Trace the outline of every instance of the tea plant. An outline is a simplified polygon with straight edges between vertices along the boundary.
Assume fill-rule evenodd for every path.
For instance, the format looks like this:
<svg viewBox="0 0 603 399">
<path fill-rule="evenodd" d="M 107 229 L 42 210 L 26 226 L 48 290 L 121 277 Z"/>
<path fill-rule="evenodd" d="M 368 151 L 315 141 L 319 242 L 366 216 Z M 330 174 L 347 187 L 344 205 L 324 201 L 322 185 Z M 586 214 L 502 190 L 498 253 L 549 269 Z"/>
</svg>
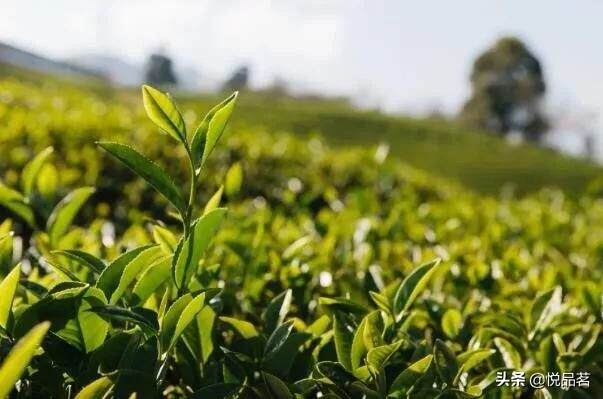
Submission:
<svg viewBox="0 0 603 399">
<path fill-rule="evenodd" d="M 330 156 L 319 141 L 306 144 L 286 136 L 275 139 L 257 131 L 235 133 L 230 141 L 236 152 L 218 159 L 228 168 L 223 186 L 213 193 L 203 193 L 218 180 L 217 169 L 208 162 L 224 133 L 237 99 L 236 92 L 211 110 L 194 131 L 188 131 L 185 119 L 170 96 L 144 85 L 143 102 L 147 116 L 170 139 L 171 147 L 158 135 L 141 143 L 151 150 L 149 143 L 162 143 L 163 162 L 177 167 L 171 156 L 183 154 L 185 171 L 173 170 L 171 177 L 163 167 L 129 145 L 103 140 L 97 145 L 140 177 L 163 197 L 168 208 L 163 215 L 137 222 L 109 245 L 102 230 L 111 225 L 105 212 L 84 229 L 73 225 L 96 195 L 93 187 L 76 188 L 56 202 L 60 187 L 47 177 L 66 166 L 52 166 L 52 147 L 43 150 L 23 168 L 17 188 L 0 185 L 0 204 L 16 217 L 0 223 L 0 335 L 3 361 L 0 371 L 0 397 L 116 398 L 434 398 L 595 397 L 601 390 L 602 363 L 600 270 L 584 266 L 583 256 L 596 263 L 603 243 L 594 227 L 585 227 L 585 220 L 603 219 L 597 200 L 568 205 L 556 194 L 522 202 L 494 202 L 461 194 L 429 177 L 400 178 L 399 164 L 390 169 L 366 153 L 340 151 Z M 498 387 L 496 373 L 513 370 L 527 373 L 589 371 L 592 387 L 556 388 Z M 113 181 L 130 179 L 120 169 Z M 285 173 L 292 167 L 300 178 L 294 180 Z M 533 223 L 534 211 L 546 216 Z M 15 237 L 12 228 L 22 229 L 22 237 Z M 227 198 L 230 211 L 219 206 Z M 200 194 L 209 198 L 201 207 Z M 589 270 L 594 281 L 585 281 Z"/>
</svg>

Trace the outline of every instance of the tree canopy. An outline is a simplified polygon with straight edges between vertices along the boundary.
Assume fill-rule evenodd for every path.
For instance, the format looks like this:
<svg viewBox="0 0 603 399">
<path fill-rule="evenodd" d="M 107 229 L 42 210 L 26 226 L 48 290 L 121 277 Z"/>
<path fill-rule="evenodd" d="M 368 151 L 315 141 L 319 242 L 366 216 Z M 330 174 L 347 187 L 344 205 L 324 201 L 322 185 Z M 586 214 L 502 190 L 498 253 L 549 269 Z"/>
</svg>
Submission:
<svg viewBox="0 0 603 399">
<path fill-rule="evenodd" d="M 510 133 L 521 133 L 526 139 L 535 141 L 540 139 L 549 126 L 541 108 L 541 102 L 546 90 L 546 86 L 541 63 L 533 53 L 519 39 L 512 37 L 506 37 L 497 41 L 494 45 L 479 56 L 474 62 L 470 78 L 472 90 L 471 96 L 465 104 L 461 112 L 461 119 L 476 127 L 484 128 L 502 135 L 506 135 Z"/>
</svg>

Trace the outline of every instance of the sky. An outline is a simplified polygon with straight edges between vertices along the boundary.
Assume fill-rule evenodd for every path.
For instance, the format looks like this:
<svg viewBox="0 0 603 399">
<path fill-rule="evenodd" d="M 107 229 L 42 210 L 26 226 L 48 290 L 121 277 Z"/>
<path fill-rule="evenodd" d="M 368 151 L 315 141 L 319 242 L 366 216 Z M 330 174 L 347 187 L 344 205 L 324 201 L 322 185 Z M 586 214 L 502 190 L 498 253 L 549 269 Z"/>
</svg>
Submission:
<svg viewBox="0 0 603 399">
<path fill-rule="evenodd" d="M 434 110 L 456 113 L 470 93 L 468 78 L 474 58 L 503 35 L 519 36 L 541 60 L 548 85 L 547 104 L 563 121 L 571 121 L 573 115 L 600 130 L 603 111 L 603 48 L 601 42 L 603 35 L 603 0 L 462 0 L 454 1 L 432 0 L 178 0 L 86 0 L 0 0 L 0 39 L 55 58 L 67 58 L 83 54 L 109 54 L 133 63 L 143 63 L 149 53 L 162 47 L 179 65 L 199 71 L 200 77 L 209 80 L 223 79 L 242 63 L 251 65 L 253 86 L 267 85 L 277 77 L 285 78 L 296 89 L 351 96 L 360 104 L 409 113 L 423 114 Z"/>
</svg>

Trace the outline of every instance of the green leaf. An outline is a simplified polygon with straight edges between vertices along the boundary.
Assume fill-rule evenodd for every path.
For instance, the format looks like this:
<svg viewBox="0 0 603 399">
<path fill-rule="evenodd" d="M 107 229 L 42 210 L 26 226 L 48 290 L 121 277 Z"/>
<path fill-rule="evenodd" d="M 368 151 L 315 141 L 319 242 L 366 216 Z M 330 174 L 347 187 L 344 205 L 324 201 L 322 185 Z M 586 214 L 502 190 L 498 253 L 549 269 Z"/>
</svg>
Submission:
<svg viewBox="0 0 603 399">
<path fill-rule="evenodd" d="M 379 346 L 369 350 L 367 356 L 367 363 L 374 368 L 379 370 L 383 369 L 391 357 L 397 352 L 401 345 L 403 341 L 398 341 L 388 345 Z"/>
<path fill-rule="evenodd" d="M 14 234 L 11 230 L 5 233 L 0 231 L 0 272 L 4 273 L 10 269 L 13 265 L 13 259 L 14 251 L 13 253 L 14 241 Z M 0 229 L 2 226 L 0 224 Z"/>
<path fill-rule="evenodd" d="M 210 198 L 205 207 L 203 213 L 204 215 L 215 209 L 219 207 L 224 189 L 224 185 L 221 185 L 214 195 Z"/>
<path fill-rule="evenodd" d="M 69 249 L 67 250 L 60 250 L 52 251 L 51 254 L 56 255 L 60 255 L 72 260 L 81 265 L 86 267 L 96 273 L 102 273 L 106 266 L 102 260 L 86 252 L 74 249 Z"/>
<path fill-rule="evenodd" d="M 361 322 L 355 332 L 352 343 L 350 355 L 351 366 L 351 370 L 355 370 L 361 366 L 362 366 L 364 356 L 368 351 L 365 345 L 364 340 L 364 332 L 367 322 L 367 317 L 363 318 Z"/>
<path fill-rule="evenodd" d="M 92 312 L 111 319 L 131 322 L 142 327 L 147 329 L 147 331 L 156 332 L 157 328 L 153 321 L 146 317 L 142 314 L 126 308 L 112 305 L 98 305 L 90 308 L 87 312 Z"/>
<path fill-rule="evenodd" d="M 197 331 L 199 337 L 200 353 L 200 358 L 203 364 L 207 363 L 210 356 L 214 350 L 214 346 L 212 333 L 214 330 L 213 326 L 216 318 L 216 314 L 210 306 L 205 306 L 196 317 Z"/>
<path fill-rule="evenodd" d="M 80 281 L 80 278 L 71 270 L 67 267 L 58 262 L 56 258 L 51 255 L 45 258 L 44 257 L 45 262 L 53 268 L 59 275 L 63 275 L 66 278 L 72 281 Z"/>
<path fill-rule="evenodd" d="M 219 383 L 204 387 L 190 395 L 188 399 L 222 399 L 226 398 L 232 394 L 240 388 L 239 384 L 232 383 Z"/>
<path fill-rule="evenodd" d="M 381 294 L 370 290 L 369 294 L 371 298 L 377 307 L 385 312 L 389 314 L 391 314 L 392 310 L 389 300 L 385 295 L 381 295 Z"/>
<path fill-rule="evenodd" d="M 264 351 L 264 357 L 265 361 L 269 360 L 273 356 L 274 356 L 278 353 L 289 337 L 292 331 L 294 322 L 293 320 L 289 320 L 275 329 L 268 339 L 265 346 Z"/>
<path fill-rule="evenodd" d="M 461 312 L 457 309 L 449 309 L 443 314 L 441 323 L 444 333 L 450 338 L 455 338 L 458 334 L 462 326 L 463 322 Z"/>
<path fill-rule="evenodd" d="M 33 191 L 34 186 L 38 175 L 42 167 L 49 157 L 53 152 L 53 147 L 47 147 L 36 155 L 31 161 L 26 164 L 21 175 L 21 185 L 25 196 L 30 197 Z"/>
<path fill-rule="evenodd" d="M 281 380 L 277 377 L 273 375 L 266 372 L 261 372 L 266 386 L 272 398 L 277 399 L 292 399 L 293 397 L 286 384 Z"/>
<path fill-rule="evenodd" d="M 336 297 L 332 298 L 324 297 L 319 297 L 319 304 L 326 313 L 332 316 L 335 312 L 340 312 L 362 316 L 367 313 L 367 308 L 346 298 Z"/>
<path fill-rule="evenodd" d="M 175 250 L 178 243 L 177 237 L 168 229 L 164 227 L 157 225 L 153 225 L 153 237 L 155 242 L 161 246 L 166 254 L 172 254 Z"/>
<path fill-rule="evenodd" d="M 223 133 L 234 108 L 238 94 L 238 92 L 236 92 L 221 103 L 210 110 L 196 130 L 193 137 L 191 145 L 191 151 L 196 168 L 202 168 Z"/>
<path fill-rule="evenodd" d="M 61 283 L 56 287 L 45 297 L 31 305 L 21 312 L 16 319 L 12 334 L 16 337 L 24 336 L 28 331 L 41 321 L 50 321 L 52 324 L 52 331 L 58 331 L 76 318 L 81 299 L 90 287 L 86 284 L 81 283 L 67 282 L 61 288 Z"/>
<path fill-rule="evenodd" d="M 200 293 L 188 303 L 181 313 L 179 317 L 171 339 L 170 345 L 168 350 L 173 347 L 181 335 L 184 331 L 200 312 L 205 304 L 205 293 Z"/>
<path fill-rule="evenodd" d="M 92 382 L 82 389 L 77 395 L 74 399 L 104 399 L 109 392 L 113 386 L 113 381 L 108 377 L 104 376 Z"/>
<path fill-rule="evenodd" d="M 343 315 L 336 313 L 333 320 L 334 342 L 338 361 L 344 366 L 347 371 L 352 371 L 351 356 L 352 345 L 354 336 L 353 332 L 353 328 L 348 320 Z"/>
<path fill-rule="evenodd" d="M 171 269 L 172 260 L 170 256 L 155 263 L 148 267 L 139 278 L 132 291 L 135 298 L 134 304 L 142 304 L 165 282 L 170 278 L 172 267 Z"/>
<path fill-rule="evenodd" d="M 13 301 L 19 281 L 21 270 L 21 264 L 17 264 L 12 270 L 2 281 L 0 284 L 0 327 L 6 329 L 11 312 Z"/>
<path fill-rule="evenodd" d="M 308 326 L 305 331 L 317 337 L 322 335 L 328 330 L 331 323 L 331 319 L 327 315 L 323 315 L 318 319 Z"/>
<path fill-rule="evenodd" d="M 240 162 L 237 162 L 228 169 L 225 179 L 225 191 L 228 198 L 233 198 L 240 192 L 243 180 L 243 171 Z"/>
<path fill-rule="evenodd" d="M 52 212 L 47 222 L 47 231 L 52 245 L 56 244 L 61 237 L 66 233 L 76 215 L 87 200 L 95 192 L 95 188 L 91 187 L 82 187 L 72 191 L 59 202 Z"/>
<path fill-rule="evenodd" d="M 292 298 L 292 290 L 288 289 L 272 299 L 267 306 L 262 316 L 265 326 L 265 331 L 268 333 L 272 333 L 278 326 L 282 324 L 290 309 Z"/>
<path fill-rule="evenodd" d="M 143 85 L 142 88 L 143 101 L 144 107 L 149 118 L 162 130 L 181 143 L 186 143 L 186 130 L 184 120 L 176 105 L 168 95 L 148 85 Z"/>
<path fill-rule="evenodd" d="M 459 368 L 457 359 L 453 352 L 443 341 L 436 339 L 434 347 L 434 357 L 436 368 L 442 380 L 449 385 L 452 384 L 454 379 L 458 373 Z"/>
<path fill-rule="evenodd" d="M 164 352 L 170 348 L 173 336 L 177 325 L 181 315 L 193 298 L 191 294 L 185 294 L 179 298 L 171 305 L 161 321 L 160 335 L 162 348 L 164 348 Z"/>
<path fill-rule="evenodd" d="M 200 217 L 194 223 L 190 235 L 185 240 L 181 240 L 179 244 L 173 259 L 174 280 L 178 288 L 185 287 L 194 273 L 196 272 L 199 262 L 225 216 L 226 212 L 226 208 L 217 208 Z"/>
<path fill-rule="evenodd" d="M 246 321 L 224 316 L 219 318 L 220 320 L 232 326 L 243 338 L 248 339 L 255 337 L 259 335 L 255 327 L 252 323 Z"/>
<path fill-rule="evenodd" d="M 90 287 L 82 299 L 81 305 L 78 310 L 78 314 L 77 319 L 84 346 L 86 353 L 92 352 L 103 344 L 109 330 L 110 324 L 100 316 L 88 310 L 96 306 L 103 306 L 107 304 L 107 300 L 103 292 L 99 289 L 95 287 Z"/>
<path fill-rule="evenodd" d="M 147 245 L 136 248 L 121 255 L 115 259 L 106 267 L 97 280 L 96 286 L 105 292 L 106 297 L 110 298 L 112 294 L 117 288 L 124 270 L 126 266 L 142 253 L 154 247 L 154 245 Z"/>
<path fill-rule="evenodd" d="M 406 393 L 418 379 L 422 375 L 427 372 L 432 363 L 433 355 L 428 355 L 423 358 L 413 363 L 399 374 L 395 379 L 390 387 L 389 393 L 401 391 L 402 395 L 405 395 Z"/>
<path fill-rule="evenodd" d="M 516 370 L 521 370 L 522 365 L 521 361 L 521 357 L 513 345 L 508 341 L 499 337 L 494 338 L 494 342 L 500 353 L 502 357 L 506 367 Z"/>
<path fill-rule="evenodd" d="M 424 290 L 440 263 L 440 259 L 435 260 L 422 265 L 413 270 L 402 282 L 398 288 L 394 297 L 393 306 L 394 314 L 398 317 L 404 312 L 408 311 L 410 307 L 419 294 Z"/>
<path fill-rule="evenodd" d="M 35 215 L 33 210 L 23 195 L 19 192 L 8 187 L 1 182 L 0 183 L 0 204 L 13 212 L 27 222 L 30 227 L 36 227 L 35 219 Z"/>
<path fill-rule="evenodd" d="M 123 144 L 112 142 L 98 142 L 97 144 L 123 163 L 129 168 L 145 180 L 172 204 L 173 204 L 182 215 L 185 214 L 186 206 L 181 193 L 167 173 L 159 166 L 129 146 Z"/>
<path fill-rule="evenodd" d="M 53 199 L 56 193 L 59 182 L 59 173 L 54 165 L 49 163 L 45 163 L 41 168 L 36 179 L 36 187 L 38 192 L 44 197 L 48 199 Z"/>
<path fill-rule="evenodd" d="M 561 287 L 556 287 L 540 295 L 535 299 L 530 312 L 530 329 L 531 327 L 530 340 L 539 331 L 544 329 L 549 323 L 554 315 L 560 310 L 562 297 L 562 292 Z"/>
<path fill-rule="evenodd" d="M 462 374 L 468 372 L 480 363 L 485 360 L 492 356 L 496 351 L 492 349 L 478 349 L 466 352 L 457 357 L 458 362 L 460 365 L 460 367 L 456 377 L 456 381 L 460 378 Z"/>
<path fill-rule="evenodd" d="M 384 344 L 382 334 L 384 330 L 384 325 L 383 320 L 381 317 L 381 311 L 375 310 L 367 315 L 366 318 L 367 322 L 363 332 L 363 340 L 367 350 L 369 350 L 377 346 L 380 346 Z"/>
<path fill-rule="evenodd" d="M 300 253 L 306 246 L 312 242 L 312 236 L 308 235 L 298 239 L 288 246 L 283 252 L 283 259 L 289 260 Z"/>
<path fill-rule="evenodd" d="M 13 388 L 16 383 L 19 379 L 40 346 L 43 339 L 50 326 L 50 322 L 44 322 L 37 325 L 21 338 L 11 350 L 0 367 L 0 398 L 6 398 Z"/>
<path fill-rule="evenodd" d="M 152 267 L 156 264 L 172 257 L 164 255 L 164 254 L 160 246 L 155 246 L 145 250 L 125 266 L 119 280 L 119 283 L 111 295 L 109 301 L 110 304 L 116 304 L 136 278 L 148 268 Z"/>
</svg>

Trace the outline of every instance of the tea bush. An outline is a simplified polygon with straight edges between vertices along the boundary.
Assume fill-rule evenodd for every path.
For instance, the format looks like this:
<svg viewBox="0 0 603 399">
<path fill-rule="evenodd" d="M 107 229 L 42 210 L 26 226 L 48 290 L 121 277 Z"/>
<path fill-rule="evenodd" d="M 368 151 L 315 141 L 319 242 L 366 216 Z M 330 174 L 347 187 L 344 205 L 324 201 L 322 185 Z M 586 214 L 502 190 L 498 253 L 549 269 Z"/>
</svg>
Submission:
<svg viewBox="0 0 603 399">
<path fill-rule="evenodd" d="M 143 86 L 144 110 L 156 128 L 143 121 L 126 99 L 111 104 L 103 94 L 82 96 L 81 90 L 42 89 L 16 82 L 1 92 L 13 104 L 0 114 L 7 157 L 0 159 L 4 181 L 0 186 L 0 203 L 4 217 L 0 227 L 0 342 L 1 348 L 0 397 L 117 398 L 439 398 L 600 397 L 603 393 L 603 341 L 600 334 L 602 323 L 603 201 L 591 195 L 570 200 L 561 191 L 545 190 L 523 199 L 482 197 L 386 158 L 387 147 L 331 150 L 319 136 L 304 140 L 285 133 L 270 133 L 254 127 L 233 130 L 221 140 L 237 100 L 236 93 L 215 107 L 192 129 L 195 113 L 181 112 L 168 94 Z M 556 388 L 498 387 L 496 372 L 510 371 L 590 373 L 590 387 Z M 29 114 L 31 103 L 44 112 Z"/>
</svg>

